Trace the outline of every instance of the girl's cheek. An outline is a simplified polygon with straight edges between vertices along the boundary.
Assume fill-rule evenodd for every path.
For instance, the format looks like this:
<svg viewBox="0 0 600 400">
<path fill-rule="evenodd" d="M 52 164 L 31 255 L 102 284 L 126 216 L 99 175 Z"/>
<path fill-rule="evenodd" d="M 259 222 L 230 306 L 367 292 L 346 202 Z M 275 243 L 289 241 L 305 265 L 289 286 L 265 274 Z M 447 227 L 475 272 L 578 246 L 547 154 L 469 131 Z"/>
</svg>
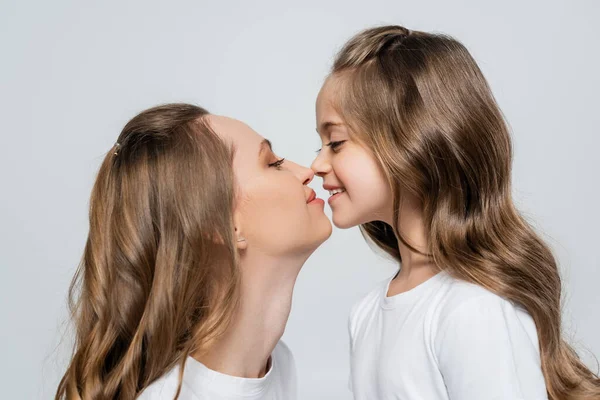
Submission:
<svg viewBox="0 0 600 400">
<path fill-rule="evenodd" d="M 335 175 L 340 179 L 346 179 L 350 178 L 354 175 L 360 173 L 360 166 L 362 163 L 362 159 L 355 154 L 353 154 L 352 149 L 348 149 L 345 153 L 341 153 L 337 155 L 338 159 L 334 165 Z"/>
<path fill-rule="evenodd" d="M 350 160 L 341 160 L 333 165 L 333 172 L 339 183 L 341 185 L 345 187 L 350 183 L 352 175 L 352 170 L 351 163 L 347 162 Z"/>
</svg>

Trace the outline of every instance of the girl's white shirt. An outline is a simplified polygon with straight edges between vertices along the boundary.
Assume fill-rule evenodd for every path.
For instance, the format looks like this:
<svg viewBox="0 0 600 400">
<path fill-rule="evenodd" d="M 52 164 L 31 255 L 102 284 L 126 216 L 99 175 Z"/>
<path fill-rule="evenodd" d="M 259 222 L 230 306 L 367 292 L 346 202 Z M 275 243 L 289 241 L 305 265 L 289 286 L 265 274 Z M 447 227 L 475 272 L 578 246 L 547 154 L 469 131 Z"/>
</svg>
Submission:
<svg viewBox="0 0 600 400">
<path fill-rule="evenodd" d="M 534 321 L 523 308 L 479 286 L 455 279 L 445 272 L 441 272 L 415 288 L 391 297 L 386 297 L 392 277 L 385 280 L 353 307 L 349 320 L 351 373 L 349 385 L 356 400 L 448 400 L 535 400 L 548 399 L 541 367 L 538 337 Z"/>
</svg>

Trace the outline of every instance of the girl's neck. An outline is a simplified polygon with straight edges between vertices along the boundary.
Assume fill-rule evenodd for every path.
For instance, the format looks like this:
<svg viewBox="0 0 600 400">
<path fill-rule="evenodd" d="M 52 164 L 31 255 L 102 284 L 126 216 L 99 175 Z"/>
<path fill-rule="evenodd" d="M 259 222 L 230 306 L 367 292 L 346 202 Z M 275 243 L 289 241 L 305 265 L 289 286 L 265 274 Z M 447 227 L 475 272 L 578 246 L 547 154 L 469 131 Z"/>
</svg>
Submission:
<svg viewBox="0 0 600 400">
<path fill-rule="evenodd" d="M 403 255 L 400 270 L 389 285 L 387 296 L 391 296 L 408 291 L 418 286 L 434 276 L 440 271 L 431 260 L 412 261 L 407 263 Z"/>
<path fill-rule="evenodd" d="M 390 284 L 388 292 L 388 296 L 390 296 L 407 291 L 419 285 L 435 275 L 439 272 L 439 268 L 435 264 L 431 258 L 426 255 L 429 251 L 429 242 L 421 208 L 415 200 L 404 195 L 403 203 L 400 210 L 398 227 L 401 235 L 405 242 L 418 251 L 417 253 L 410 248 L 398 238 L 398 246 L 402 262 L 399 272 Z"/>
</svg>

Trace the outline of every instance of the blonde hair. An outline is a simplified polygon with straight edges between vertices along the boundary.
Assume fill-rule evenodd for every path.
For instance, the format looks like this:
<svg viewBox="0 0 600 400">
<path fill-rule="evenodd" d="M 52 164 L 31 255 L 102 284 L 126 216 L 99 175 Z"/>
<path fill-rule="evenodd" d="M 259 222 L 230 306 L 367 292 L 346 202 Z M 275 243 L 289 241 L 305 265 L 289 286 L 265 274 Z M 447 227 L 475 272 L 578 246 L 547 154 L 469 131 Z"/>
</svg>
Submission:
<svg viewBox="0 0 600 400">
<path fill-rule="evenodd" d="M 429 242 L 428 254 L 439 268 L 448 270 L 453 276 L 481 286 L 526 308 L 535 321 L 539 339 L 542 368 L 550 400 L 600 399 L 600 378 L 584 365 L 576 353 L 563 339 L 561 331 L 561 281 L 556 262 L 550 250 L 518 212 L 512 200 L 511 187 L 512 146 L 508 129 L 485 78 L 466 48 L 449 36 L 409 30 L 400 26 L 383 26 L 363 31 L 348 41 L 336 57 L 331 74 L 338 81 L 336 106 L 354 134 L 372 150 L 386 174 L 394 195 L 394 227 L 378 221 L 362 225 L 361 229 L 375 244 L 401 263 L 398 240 L 417 251 L 399 235 L 398 220 L 402 193 L 409 193 L 421 201 Z"/>
<path fill-rule="evenodd" d="M 234 199 L 232 152 L 210 128 L 206 120 L 207 110 L 188 104 L 169 104 L 146 110 L 129 121 L 119 136 L 117 144 L 104 158 L 92 191 L 90 203 L 90 229 L 82 260 L 69 291 L 70 305 L 76 328 L 76 342 L 73 356 L 56 393 L 56 399 L 134 399 L 147 386 L 179 363 L 181 367 L 178 398 L 186 356 L 203 349 L 227 327 L 238 301 L 239 276 L 232 218 Z"/>
</svg>

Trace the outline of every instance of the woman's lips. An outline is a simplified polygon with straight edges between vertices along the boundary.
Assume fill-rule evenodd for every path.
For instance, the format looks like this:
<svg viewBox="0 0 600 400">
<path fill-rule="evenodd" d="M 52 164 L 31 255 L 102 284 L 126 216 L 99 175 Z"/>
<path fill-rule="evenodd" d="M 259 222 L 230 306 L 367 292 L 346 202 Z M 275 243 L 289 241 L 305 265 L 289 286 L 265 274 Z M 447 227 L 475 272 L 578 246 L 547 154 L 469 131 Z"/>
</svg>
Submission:
<svg viewBox="0 0 600 400">
<path fill-rule="evenodd" d="M 316 197 L 316 194 L 314 190 L 311 190 L 311 192 L 307 200 L 307 204 L 320 204 L 324 205 L 324 200 Z"/>
</svg>

